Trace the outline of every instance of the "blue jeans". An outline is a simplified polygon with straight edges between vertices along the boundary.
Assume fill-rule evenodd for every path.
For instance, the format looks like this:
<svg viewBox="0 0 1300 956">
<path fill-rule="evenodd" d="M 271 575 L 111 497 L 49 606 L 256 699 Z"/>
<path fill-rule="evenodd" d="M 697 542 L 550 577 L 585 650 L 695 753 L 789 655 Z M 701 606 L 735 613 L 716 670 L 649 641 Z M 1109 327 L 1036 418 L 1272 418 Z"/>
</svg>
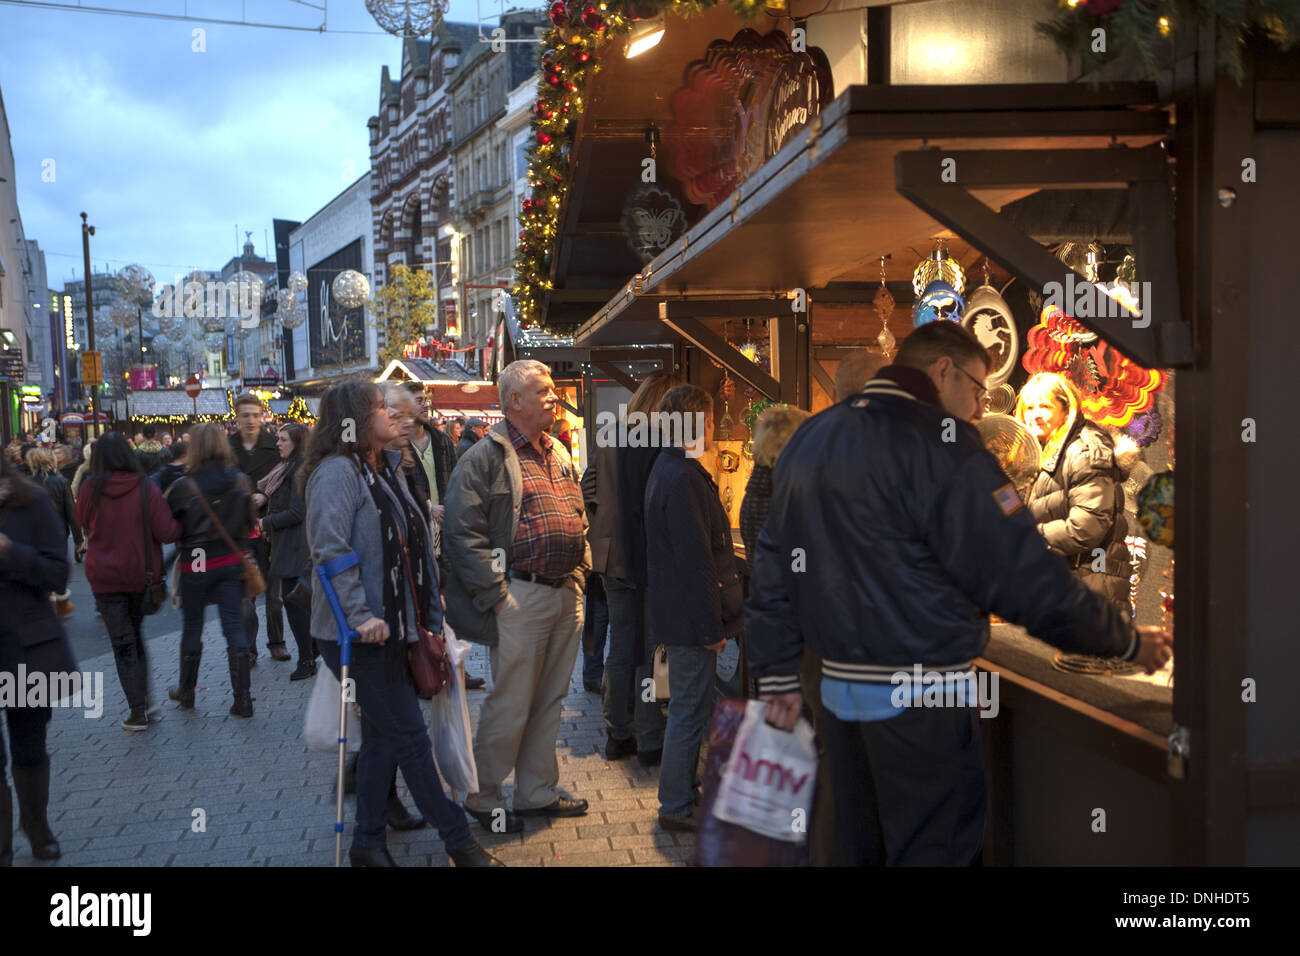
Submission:
<svg viewBox="0 0 1300 956">
<path fill-rule="evenodd" d="M 400 769 L 419 811 L 435 826 L 446 848 L 461 848 L 473 845 L 464 811 L 444 794 L 435 764 L 429 734 L 408 669 L 402 668 L 400 681 L 391 673 L 382 645 L 353 642 L 349 676 L 355 680 L 356 698 L 361 710 L 362 742 L 357 761 L 355 845 L 368 848 L 386 847 L 387 799 L 396 768 Z M 339 645 L 336 641 L 320 640 L 317 645 L 328 667 L 338 678 L 340 665 Z"/>
<path fill-rule="evenodd" d="M 219 617 L 228 647 L 239 649 L 248 647 L 241 612 L 244 586 L 241 566 L 239 563 L 202 572 L 183 572 L 179 575 L 183 625 L 181 645 L 182 651 L 195 652 L 200 650 L 206 603 L 210 595 L 215 593 Z"/>
<path fill-rule="evenodd" d="M 605 582 L 609 617 L 609 647 L 606 661 L 603 706 L 605 727 L 609 738 L 624 741 L 635 734 L 638 751 L 642 753 L 663 748 L 664 726 L 659 703 L 652 698 L 646 702 L 643 691 L 646 680 L 652 677 L 650 659 L 652 648 L 647 648 L 644 637 L 645 621 L 645 590 L 633 589 L 617 579 L 607 578 Z"/>
<path fill-rule="evenodd" d="M 714 705 L 717 653 L 702 646 L 667 645 L 668 656 L 670 696 L 659 779 L 660 815 L 681 818 L 690 817 L 695 804 L 696 784 L 695 777 L 702 736 L 710 721 Z"/>
</svg>

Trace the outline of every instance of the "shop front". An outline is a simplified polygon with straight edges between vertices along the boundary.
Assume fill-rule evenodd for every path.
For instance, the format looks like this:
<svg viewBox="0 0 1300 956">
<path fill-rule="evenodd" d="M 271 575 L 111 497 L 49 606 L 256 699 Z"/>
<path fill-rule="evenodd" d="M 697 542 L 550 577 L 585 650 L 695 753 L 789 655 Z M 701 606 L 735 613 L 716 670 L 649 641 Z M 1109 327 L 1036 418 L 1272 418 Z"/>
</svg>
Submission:
<svg viewBox="0 0 1300 956">
<path fill-rule="evenodd" d="M 1081 396 L 1080 414 L 1124 443 L 1129 606 L 1137 622 L 1175 628 L 1176 662 L 1153 676 L 1127 674 L 1113 662 L 1063 656 L 1019 629 L 996 621 L 980 668 L 999 679 L 998 714 L 983 722 L 990 814 L 984 859 L 993 864 L 1295 863 L 1300 840 L 1300 728 L 1295 697 L 1279 686 L 1266 702 L 1261 685 L 1297 666 L 1296 599 L 1284 582 L 1286 534 L 1300 516 L 1275 477 L 1300 446 L 1296 423 L 1275 413 L 1287 375 L 1282 354 L 1286 264 L 1272 237 L 1300 203 L 1283 178 L 1243 180 L 1243 157 L 1289 169 L 1300 159 L 1300 69 L 1266 42 L 1247 44 L 1242 82 L 1216 67 L 1213 30 L 1177 36 L 1171 68 L 1152 82 L 1073 83 L 1014 62 L 1009 52 L 1034 32 L 1023 4 L 957 4 L 1004 39 L 958 83 L 924 77 L 916 49 L 938 41 L 942 17 L 930 23 L 910 5 L 868 10 L 863 60 L 844 55 L 835 17 L 746 21 L 721 5 L 688 20 L 666 15 L 661 43 L 642 57 L 625 58 L 620 41 L 593 48 L 603 68 L 575 83 L 562 53 L 543 77 L 533 195 L 523 211 L 534 228 L 521 251 L 521 316 L 557 335 L 571 329 L 575 350 L 663 347 L 681 375 L 715 394 L 720 439 L 714 469 L 734 526 L 749 467 L 748 424 L 764 403 L 781 402 L 816 412 L 833 403 L 835 366 L 850 349 L 890 353 L 919 323 L 962 321 L 994 356 L 981 431 L 1013 481 L 1034 476 L 1045 453 L 1013 411 L 1028 378 L 1048 373 L 1066 378 Z M 581 107 L 570 142 L 552 143 L 547 121 L 556 104 Z M 1179 536 L 1173 539 L 1174 423 L 1182 422 Z M 1256 440 L 1267 417 L 1273 436 Z"/>
</svg>

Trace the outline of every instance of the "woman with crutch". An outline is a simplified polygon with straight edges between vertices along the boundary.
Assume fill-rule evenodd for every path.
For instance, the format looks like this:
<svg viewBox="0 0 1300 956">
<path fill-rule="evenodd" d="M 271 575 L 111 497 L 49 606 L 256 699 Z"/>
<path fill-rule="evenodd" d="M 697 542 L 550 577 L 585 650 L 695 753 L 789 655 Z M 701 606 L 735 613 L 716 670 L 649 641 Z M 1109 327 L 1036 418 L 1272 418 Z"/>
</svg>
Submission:
<svg viewBox="0 0 1300 956">
<path fill-rule="evenodd" d="M 350 674 L 361 713 L 362 743 L 358 759 L 356 824 L 348 859 L 353 866 L 397 866 L 386 848 L 386 799 L 394 770 L 399 766 L 419 810 L 437 829 L 450 858 L 458 866 L 503 866 L 471 837 L 464 813 L 442 790 L 408 662 L 407 645 L 418 639 L 418 626 L 440 633 L 442 618 L 436 571 L 423 514 L 396 474 L 401 454 L 384 452 L 384 448 L 399 432 L 377 385 L 349 381 L 330 388 L 322 398 L 319 417 L 308 443 L 304 468 L 307 538 L 313 566 L 324 570 L 348 629 L 358 635 L 351 647 Z M 330 607 L 330 594 L 323 584 L 312 591 L 312 631 L 327 666 L 340 677 L 340 628 Z M 356 555 L 356 564 L 339 569 L 351 553 Z"/>
</svg>

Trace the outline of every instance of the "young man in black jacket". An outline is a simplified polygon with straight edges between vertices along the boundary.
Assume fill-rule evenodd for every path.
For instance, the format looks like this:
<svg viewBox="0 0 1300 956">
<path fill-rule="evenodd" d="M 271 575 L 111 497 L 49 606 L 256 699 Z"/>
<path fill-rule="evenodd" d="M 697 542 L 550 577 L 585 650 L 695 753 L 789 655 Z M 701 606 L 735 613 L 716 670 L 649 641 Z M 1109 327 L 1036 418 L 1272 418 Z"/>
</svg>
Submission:
<svg viewBox="0 0 1300 956">
<path fill-rule="evenodd" d="M 911 333 L 889 365 L 858 394 L 809 419 L 791 438 L 775 467 L 770 514 L 760 535 L 746 611 L 750 673 L 757 678 L 771 724 L 790 730 L 800 713 L 799 671 L 805 640 L 822 660 L 823 737 L 831 773 L 841 863 L 852 865 L 971 865 L 980 855 L 985 823 L 985 784 L 979 745 L 972 663 L 988 645 L 990 611 L 1063 650 L 1135 660 L 1150 673 L 1169 660 L 1172 635 L 1156 627 L 1134 628 L 1127 617 L 1076 579 L 1066 561 L 1048 550 L 1028 510 L 970 423 L 978 417 L 990 359 L 973 335 L 954 322 L 934 321 Z M 943 693 L 933 698 L 934 675 Z"/>
<path fill-rule="evenodd" d="M 239 470 L 249 478 L 254 488 L 281 461 L 275 436 L 263 428 L 262 420 L 266 410 L 260 398 L 246 391 L 237 397 L 235 404 L 236 432 L 229 438 Z M 269 542 L 265 536 L 249 538 L 250 550 L 262 573 L 267 585 L 265 604 L 266 608 L 268 650 L 275 661 L 287 661 L 292 659 L 285 646 L 282 607 L 278 580 L 274 581 L 269 576 Z M 251 662 L 257 659 L 256 640 L 259 629 L 255 611 L 255 599 L 245 598 L 242 613 Z M 263 514 L 266 504 L 265 496 L 255 492 L 254 500 Z"/>
<path fill-rule="evenodd" d="M 428 503 L 435 529 L 442 524 L 447 481 L 457 460 L 455 444 L 446 434 L 433 426 L 429 417 L 430 405 L 428 394 L 421 383 L 412 381 L 403 385 L 414 396 L 416 407 L 416 428 L 410 440 L 411 450 L 418 466 L 411 472 L 411 485 L 416 494 Z M 465 677 L 466 689 L 480 689 L 485 686 L 486 679 L 472 676 L 467 671 Z M 435 534 L 435 545 L 440 537 Z"/>
</svg>

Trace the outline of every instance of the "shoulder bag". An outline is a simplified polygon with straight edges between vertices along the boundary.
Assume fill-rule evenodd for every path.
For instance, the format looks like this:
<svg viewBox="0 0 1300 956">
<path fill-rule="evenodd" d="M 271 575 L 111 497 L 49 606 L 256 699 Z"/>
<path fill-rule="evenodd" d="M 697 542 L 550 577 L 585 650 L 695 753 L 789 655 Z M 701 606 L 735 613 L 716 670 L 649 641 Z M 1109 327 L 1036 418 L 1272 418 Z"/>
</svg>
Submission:
<svg viewBox="0 0 1300 956">
<path fill-rule="evenodd" d="M 219 520 L 197 484 L 192 478 L 187 478 L 190 488 L 209 518 L 220 532 L 224 541 L 234 554 L 239 554 L 242 568 L 245 598 L 254 598 L 266 591 L 266 583 L 255 561 L 237 545 Z"/>
<path fill-rule="evenodd" d="M 418 640 L 408 646 L 408 661 L 418 695 L 425 699 L 430 699 L 440 693 L 452 679 L 450 659 L 442 634 L 434 635 L 423 625 L 424 613 L 414 586 L 413 573 L 404 535 L 399 526 L 398 533 L 408 582 L 416 612 Z M 436 574 L 436 563 L 430 571 Z"/>
<path fill-rule="evenodd" d="M 142 604 L 143 615 L 152 615 L 161 609 L 167 600 L 167 592 L 165 576 L 160 570 L 156 578 L 152 566 L 152 539 L 149 512 L 149 486 L 152 482 L 143 474 L 140 479 L 144 550 L 145 585 Z"/>
</svg>

